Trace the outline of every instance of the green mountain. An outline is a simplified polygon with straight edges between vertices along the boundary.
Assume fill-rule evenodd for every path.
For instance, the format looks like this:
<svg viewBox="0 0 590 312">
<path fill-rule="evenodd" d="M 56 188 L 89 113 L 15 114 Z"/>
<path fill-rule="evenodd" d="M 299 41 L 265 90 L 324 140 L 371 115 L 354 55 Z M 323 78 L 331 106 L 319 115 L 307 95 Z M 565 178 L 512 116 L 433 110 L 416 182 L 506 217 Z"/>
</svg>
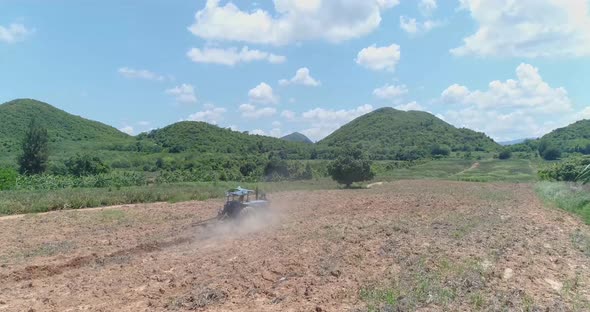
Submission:
<svg viewBox="0 0 590 312">
<path fill-rule="evenodd" d="M 428 156 L 439 153 L 438 149 L 457 151 L 494 151 L 500 148 L 498 144 L 484 134 L 467 129 L 459 129 L 426 112 L 416 111 L 402 111 L 391 108 L 382 108 L 358 118 L 345 125 L 318 143 L 322 147 L 340 147 L 347 144 L 361 144 L 373 159 L 414 159 Z"/>
<path fill-rule="evenodd" d="M 548 134 L 547 134 L 540 139 L 540 143 L 546 144 L 546 146 L 558 148 L 560 151 L 568 153 L 574 153 L 576 152 L 586 154 L 590 154 L 590 120 L 580 120 L 566 127 L 557 129 Z"/>
<path fill-rule="evenodd" d="M 256 135 L 252 135 L 223 128 L 203 122 L 187 121 L 182 121 L 163 128 L 146 133 L 138 135 L 138 140 L 150 140 L 159 145 L 166 150 L 172 153 L 177 153 L 188 151 L 201 153 L 246 154 L 262 154 L 272 152 L 280 153 L 282 158 L 297 159 L 308 158 L 310 153 L 310 149 L 306 144 L 295 142 L 290 142 L 271 137 Z"/>
<path fill-rule="evenodd" d="M 126 143 L 133 142 L 134 138 L 110 126 L 67 113 L 46 103 L 29 99 L 18 99 L 0 105 L 0 150 L 6 154 L 18 153 L 22 139 L 33 117 L 44 127 L 48 130 L 50 141 L 50 148 L 55 151 L 61 151 L 69 149 L 76 149 L 80 151 L 84 148 L 99 149 L 117 143 Z"/>
<path fill-rule="evenodd" d="M 298 132 L 295 132 L 288 135 L 282 137 L 281 139 L 286 141 L 295 142 L 299 142 L 313 144 L 313 141 L 312 141 L 306 136 Z"/>
</svg>

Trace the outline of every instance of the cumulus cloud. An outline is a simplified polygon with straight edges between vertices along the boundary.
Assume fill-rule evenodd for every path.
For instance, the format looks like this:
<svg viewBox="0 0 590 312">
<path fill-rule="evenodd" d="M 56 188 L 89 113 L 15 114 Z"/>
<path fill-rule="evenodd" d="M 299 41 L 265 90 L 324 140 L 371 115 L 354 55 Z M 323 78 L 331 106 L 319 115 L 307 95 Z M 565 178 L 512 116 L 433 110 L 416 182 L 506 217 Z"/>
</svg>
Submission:
<svg viewBox="0 0 590 312">
<path fill-rule="evenodd" d="M 438 6 L 436 0 L 420 0 L 418 6 L 421 13 L 426 16 L 430 16 L 437 8 Z"/>
<path fill-rule="evenodd" d="M 262 135 L 262 136 L 266 135 L 266 132 L 263 130 L 260 129 L 256 129 L 249 132 L 249 133 L 253 135 Z"/>
<path fill-rule="evenodd" d="M 387 84 L 379 88 L 374 89 L 373 94 L 375 96 L 380 99 L 389 100 L 394 100 L 398 99 L 409 92 L 406 86 L 407 85 L 395 85 Z"/>
<path fill-rule="evenodd" d="M 118 69 L 118 73 L 124 77 L 130 79 L 139 79 L 157 81 L 163 81 L 167 79 L 164 76 L 157 74 L 148 70 L 143 69 L 143 70 L 134 69 L 127 67 L 122 67 Z"/>
<path fill-rule="evenodd" d="M 460 0 L 462 9 L 469 11 L 471 16 L 479 25 L 478 30 L 463 40 L 463 45 L 451 50 L 452 54 L 459 56 L 469 55 L 484 56 L 499 56 L 536 58 L 534 57 L 575 56 L 590 56 L 590 2 L 584 0 Z"/>
<path fill-rule="evenodd" d="M 401 105 L 396 106 L 395 108 L 399 110 L 408 111 L 424 111 L 424 107 L 419 104 L 415 101 Z"/>
<path fill-rule="evenodd" d="M 224 118 L 224 114 L 228 111 L 222 107 L 217 107 L 212 104 L 207 104 L 204 106 L 204 110 L 196 112 L 196 113 L 189 115 L 188 120 L 191 121 L 198 121 L 205 122 L 216 125 L 220 123 Z"/>
<path fill-rule="evenodd" d="M 467 87 L 455 84 L 446 89 L 442 94 L 442 99 L 448 103 L 459 103 L 467 105 L 473 105 L 483 109 L 515 108 L 526 109 L 537 112 L 552 113 L 568 112 L 572 110 L 573 106 L 566 90 L 562 87 L 552 88 L 549 84 L 545 82 L 539 73 L 538 69 L 528 64 L 520 64 L 516 70 L 517 80 L 510 79 L 504 82 L 498 81 L 492 81 L 489 85 L 489 89 L 485 91 L 470 91 Z"/>
<path fill-rule="evenodd" d="M 471 91 L 468 87 L 457 84 L 452 85 L 441 93 L 441 102 L 454 108 L 442 114 L 447 121 L 459 126 L 465 127 L 484 132 L 498 140 L 506 140 L 541 136 L 557 126 L 563 126 L 574 120 L 574 106 L 565 89 L 561 87 L 552 87 L 542 79 L 538 69 L 528 64 L 522 64 L 517 67 L 516 72 L 517 80 L 511 79 L 504 81 L 492 81 L 489 85 L 487 90 L 479 90 Z"/>
<path fill-rule="evenodd" d="M 271 134 L 269 135 L 273 137 L 280 138 L 282 135 L 282 130 L 280 128 L 276 127 L 275 127 L 273 128 L 272 128 L 269 134 Z"/>
<path fill-rule="evenodd" d="M 419 22 L 414 18 L 409 18 L 404 16 L 400 16 L 400 28 L 409 34 L 413 35 L 426 33 L 437 27 L 441 25 L 441 23 L 433 20 L 427 20 L 423 22 Z"/>
<path fill-rule="evenodd" d="M 394 71 L 396 66 L 401 58 L 400 46 L 396 44 L 392 44 L 389 46 L 381 47 L 377 47 L 375 44 L 371 46 L 363 49 L 357 54 L 356 63 L 362 66 L 371 70 L 380 71 Z"/>
<path fill-rule="evenodd" d="M 265 117 L 271 117 L 275 115 L 277 111 L 274 107 L 268 107 L 258 108 L 254 105 L 250 104 L 243 104 L 239 106 L 239 111 L 242 113 L 242 117 L 252 119 L 257 119 Z"/>
<path fill-rule="evenodd" d="M 247 63 L 257 61 L 265 61 L 272 64 L 278 64 L 286 62 L 286 57 L 281 55 L 277 55 L 267 52 L 254 49 L 249 49 L 246 45 L 240 50 L 234 47 L 225 49 L 219 48 L 205 48 L 201 49 L 197 48 L 193 48 L 187 52 L 187 56 L 194 62 L 199 63 L 208 63 L 233 66 L 239 63 Z"/>
<path fill-rule="evenodd" d="M 125 126 L 119 129 L 120 131 L 130 135 L 133 135 L 134 133 L 134 128 L 131 126 Z"/>
<path fill-rule="evenodd" d="M 28 28 L 22 24 L 18 23 L 13 23 L 6 27 L 1 25 L 0 26 L 0 42 L 8 43 L 9 44 L 21 41 L 27 37 L 35 31 Z"/>
<path fill-rule="evenodd" d="M 321 82 L 317 80 L 310 75 L 310 70 L 306 67 L 304 67 L 297 70 L 295 76 L 289 80 L 287 79 L 283 79 L 279 81 L 279 85 L 285 86 L 291 84 L 296 84 L 315 87 L 321 85 Z"/>
<path fill-rule="evenodd" d="M 305 112 L 301 114 L 301 122 L 306 123 L 309 127 L 301 132 L 315 141 L 316 141 L 325 137 L 343 125 L 360 116 L 373 111 L 373 106 L 366 104 L 350 110 L 341 109 L 343 110 L 333 110 L 321 108 L 316 108 Z"/>
<path fill-rule="evenodd" d="M 377 29 L 380 24 L 382 12 L 397 5 L 399 0 L 371 0 L 361 1 L 339 0 L 274 0 L 274 13 L 259 8 L 248 11 L 241 9 L 231 1 L 222 6 L 219 0 L 207 0 L 205 7 L 196 13 L 194 24 L 188 28 L 195 35 L 206 40 L 233 41 L 266 44 L 280 45 L 309 40 L 326 40 L 332 42 L 339 42 L 364 36 Z"/>
<path fill-rule="evenodd" d="M 174 97 L 177 102 L 185 104 L 193 104 L 197 102 L 197 99 L 195 94 L 194 87 L 190 84 L 182 84 L 180 85 L 166 90 L 165 93 L 170 95 Z"/>
<path fill-rule="evenodd" d="M 274 104 L 278 103 L 278 97 L 274 93 L 272 87 L 267 84 L 263 82 L 257 86 L 250 90 L 248 94 L 250 101 L 257 103 L 266 104 Z"/>
</svg>

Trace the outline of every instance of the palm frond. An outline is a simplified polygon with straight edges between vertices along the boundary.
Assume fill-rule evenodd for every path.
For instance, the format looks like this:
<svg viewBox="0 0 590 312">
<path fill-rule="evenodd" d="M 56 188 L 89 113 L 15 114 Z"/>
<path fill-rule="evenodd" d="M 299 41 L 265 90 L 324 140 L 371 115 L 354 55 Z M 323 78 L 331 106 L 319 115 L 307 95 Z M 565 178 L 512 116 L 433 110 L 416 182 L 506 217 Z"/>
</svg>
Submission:
<svg viewBox="0 0 590 312">
<path fill-rule="evenodd" d="M 589 165 L 585 167 L 578 176 L 576 180 L 585 184 L 590 183 L 590 165 Z"/>
</svg>

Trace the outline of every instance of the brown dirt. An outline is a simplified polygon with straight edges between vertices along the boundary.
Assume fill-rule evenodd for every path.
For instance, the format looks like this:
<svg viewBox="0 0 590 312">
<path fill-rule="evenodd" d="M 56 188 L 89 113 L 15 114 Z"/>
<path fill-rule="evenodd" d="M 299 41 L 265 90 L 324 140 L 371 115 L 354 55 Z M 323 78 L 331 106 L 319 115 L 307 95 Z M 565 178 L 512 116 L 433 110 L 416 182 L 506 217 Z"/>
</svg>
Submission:
<svg viewBox="0 0 590 312">
<path fill-rule="evenodd" d="M 274 213 L 234 224 L 195 224 L 216 214 L 221 201 L 139 205 L 88 211 L 67 211 L 0 220 L 0 311 L 307 311 L 577 311 L 588 311 L 590 298 L 590 259 L 572 243 L 572 235 L 589 235 L 589 228 L 567 213 L 543 207 L 530 185 L 425 181 L 403 181 L 365 190 L 345 190 L 277 193 L 272 195 Z"/>
</svg>

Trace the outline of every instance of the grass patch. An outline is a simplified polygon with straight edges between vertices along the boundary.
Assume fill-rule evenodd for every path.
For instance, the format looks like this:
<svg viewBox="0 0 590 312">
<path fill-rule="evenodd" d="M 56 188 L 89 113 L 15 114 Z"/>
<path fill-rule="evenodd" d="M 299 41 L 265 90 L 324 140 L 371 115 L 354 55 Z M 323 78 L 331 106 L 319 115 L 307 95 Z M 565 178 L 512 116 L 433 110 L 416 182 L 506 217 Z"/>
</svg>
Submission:
<svg viewBox="0 0 590 312">
<path fill-rule="evenodd" d="M 487 160 L 479 161 L 479 165 L 475 168 L 472 168 L 459 173 L 454 176 L 455 180 L 474 182 L 488 182 L 497 181 L 518 183 L 519 182 L 531 182 L 537 180 L 536 171 L 530 160 L 515 159 L 515 160 L 495 160 Z"/>
<path fill-rule="evenodd" d="M 554 205 L 559 208 L 580 216 L 585 223 L 590 225 L 590 186 L 583 186 L 575 183 L 553 182 L 541 182 L 536 184 L 536 190 L 540 197 L 549 203 Z"/>
<path fill-rule="evenodd" d="M 587 256 L 590 257 L 590 235 L 584 233 L 580 230 L 578 229 L 571 235 L 571 239 L 573 244 L 576 248 L 582 252 Z"/>
<path fill-rule="evenodd" d="M 385 181 L 411 179 L 430 179 L 453 180 L 472 182 L 510 182 L 515 183 L 528 182 L 532 182 L 537 180 L 536 170 L 537 166 L 536 162 L 524 159 L 519 159 L 501 160 L 495 159 L 477 160 L 455 159 L 443 159 L 420 162 L 406 167 L 400 165 L 396 168 L 385 170 L 386 164 L 382 164 L 378 163 L 377 178 Z M 474 166 L 477 162 L 478 166 Z"/>
<path fill-rule="evenodd" d="M 363 288 L 360 293 L 360 299 L 366 304 L 369 311 L 413 311 L 429 305 L 433 305 L 441 307 L 447 307 L 456 301 L 469 300 L 477 310 L 486 304 L 483 297 L 475 298 L 471 296 L 484 286 L 484 270 L 477 262 L 466 262 L 462 263 L 443 258 L 435 259 L 420 258 L 407 262 L 413 264 L 405 269 L 393 280 L 383 287 L 372 286 Z"/>
<path fill-rule="evenodd" d="M 27 258 L 41 257 L 43 256 L 48 257 L 67 252 L 75 247 L 72 242 L 66 241 L 61 241 L 59 242 L 53 242 L 45 243 L 33 249 L 28 250 L 22 253 L 22 257 Z"/>
<path fill-rule="evenodd" d="M 125 212 L 121 210 L 115 209 L 108 209 L 110 210 L 105 210 L 100 213 L 100 219 L 104 222 L 121 222 L 126 220 L 127 216 Z"/>
</svg>

